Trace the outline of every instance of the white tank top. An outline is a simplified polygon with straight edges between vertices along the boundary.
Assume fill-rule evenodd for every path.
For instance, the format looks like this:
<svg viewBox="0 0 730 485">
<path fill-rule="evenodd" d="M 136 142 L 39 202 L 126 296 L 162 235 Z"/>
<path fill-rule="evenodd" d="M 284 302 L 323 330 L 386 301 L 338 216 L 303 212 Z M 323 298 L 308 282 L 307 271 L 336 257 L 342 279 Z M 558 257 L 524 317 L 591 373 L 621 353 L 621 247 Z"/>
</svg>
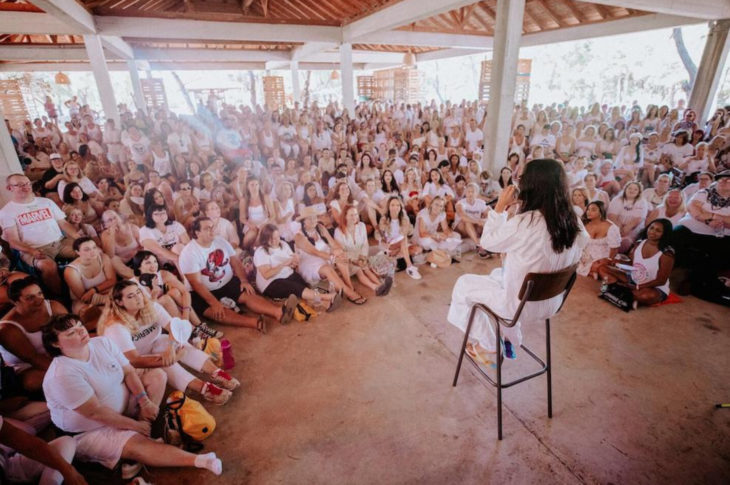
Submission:
<svg viewBox="0 0 730 485">
<path fill-rule="evenodd" d="M 24 327 L 18 323 L 13 321 L 6 320 L 4 321 L 0 321 L 3 324 L 9 324 L 17 327 L 27 338 L 37 353 L 42 354 L 46 354 L 46 352 L 42 342 L 42 331 L 30 332 L 26 331 Z M 6 364 L 12 367 L 15 367 L 26 363 L 4 348 L 5 347 L 0 346 L 0 353 Z M 44 306 L 49 316 L 53 315 L 52 314 L 51 306 L 49 300 L 44 300 Z"/>
<path fill-rule="evenodd" d="M 636 269 L 632 273 L 632 277 L 635 282 L 639 284 L 650 281 L 656 278 L 659 268 L 659 261 L 663 253 L 662 251 L 658 251 L 655 255 L 647 259 L 642 256 L 642 249 L 646 241 L 640 242 L 634 253 L 633 265 Z M 667 279 L 663 284 L 656 287 L 656 289 L 660 290 L 667 295 L 669 294 L 669 280 Z"/>
</svg>

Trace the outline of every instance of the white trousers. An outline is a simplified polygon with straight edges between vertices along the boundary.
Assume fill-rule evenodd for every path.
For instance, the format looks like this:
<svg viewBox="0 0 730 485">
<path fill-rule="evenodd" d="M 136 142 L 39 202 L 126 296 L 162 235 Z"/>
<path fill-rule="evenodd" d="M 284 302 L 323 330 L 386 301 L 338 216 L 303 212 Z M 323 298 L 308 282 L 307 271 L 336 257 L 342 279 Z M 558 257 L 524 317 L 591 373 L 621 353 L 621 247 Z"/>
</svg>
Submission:
<svg viewBox="0 0 730 485">
<path fill-rule="evenodd" d="M 205 362 L 209 359 L 209 355 L 202 351 L 186 343 L 184 352 L 179 362 L 163 369 L 167 375 L 169 384 L 177 390 L 184 392 L 188 386 L 196 377 L 180 365 L 180 362 L 200 373 Z M 161 335 L 153 342 L 152 353 L 161 353 L 167 350 L 170 344 L 170 338 L 166 335 Z"/>
<path fill-rule="evenodd" d="M 497 268 L 489 275 L 465 274 L 458 278 L 452 292 L 452 298 L 447 318 L 450 323 L 465 332 L 473 304 L 482 303 L 486 305 L 498 315 L 507 318 L 511 318 L 513 314 L 507 312 L 505 305 L 507 298 L 502 283 L 502 268 Z M 494 328 L 495 322 L 491 321 L 484 312 L 477 312 L 470 333 L 470 338 L 477 340 L 482 347 L 492 352 L 496 352 L 496 337 Z M 519 322 L 513 327 L 501 327 L 500 331 L 503 338 L 508 339 L 517 348 L 522 342 L 522 335 Z"/>
</svg>

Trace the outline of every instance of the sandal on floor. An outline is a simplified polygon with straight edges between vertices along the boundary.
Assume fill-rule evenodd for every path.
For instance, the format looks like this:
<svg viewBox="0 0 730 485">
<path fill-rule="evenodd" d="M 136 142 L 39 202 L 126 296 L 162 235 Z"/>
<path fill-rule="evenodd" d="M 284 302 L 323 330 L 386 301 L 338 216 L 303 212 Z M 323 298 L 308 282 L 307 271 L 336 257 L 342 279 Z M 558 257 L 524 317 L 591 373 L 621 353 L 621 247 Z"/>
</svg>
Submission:
<svg viewBox="0 0 730 485">
<path fill-rule="evenodd" d="M 260 315 L 257 321 L 256 330 L 260 333 L 265 335 L 267 332 L 267 327 L 266 322 L 263 315 Z"/>
<path fill-rule="evenodd" d="M 283 325 L 290 323 L 297 305 L 299 301 L 295 294 L 291 294 L 286 300 L 282 309 L 282 316 L 279 322 Z"/>
<path fill-rule="evenodd" d="M 492 356 L 488 352 L 475 348 L 471 342 L 468 342 L 465 351 L 473 361 L 479 364 L 486 366 L 495 366 L 495 362 L 489 358 Z"/>
<path fill-rule="evenodd" d="M 356 304 L 357 305 L 361 305 L 367 302 L 367 299 L 362 296 L 357 297 L 359 298 L 352 299 L 348 297 L 348 300 L 352 303 Z"/>
</svg>

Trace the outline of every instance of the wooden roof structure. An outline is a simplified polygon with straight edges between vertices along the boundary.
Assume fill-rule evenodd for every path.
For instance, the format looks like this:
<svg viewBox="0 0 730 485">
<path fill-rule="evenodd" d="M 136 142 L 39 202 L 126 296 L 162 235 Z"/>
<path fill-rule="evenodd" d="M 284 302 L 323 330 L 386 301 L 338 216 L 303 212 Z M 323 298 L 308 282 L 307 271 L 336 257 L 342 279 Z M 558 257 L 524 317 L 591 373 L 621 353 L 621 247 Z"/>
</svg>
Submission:
<svg viewBox="0 0 730 485">
<path fill-rule="evenodd" d="M 352 44 L 354 69 L 378 69 L 402 65 L 404 54 L 411 52 L 421 61 L 489 51 L 494 33 L 497 0 L 256 0 L 0 0 L 0 70 L 47 69 L 54 64 L 64 65 L 67 69 L 82 68 L 88 63 L 83 36 L 93 34 L 101 36 L 111 69 L 124 68 L 124 60 L 148 61 L 154 68 L 167 69 L 193 68 L 197 64 L 204 67 L 277 69 L 288 68 L 292 61 L 307 69 L 331 69 L 339 63 L 338 46 L 343 43 Z M 694 0 L 683 7 L 663 0 L 525 0 L 522 46 L 597 36 L 602 32 L 619 33 L 693 23 L 730 14 L 730 7 L 726 0 Z"/>
</svg>

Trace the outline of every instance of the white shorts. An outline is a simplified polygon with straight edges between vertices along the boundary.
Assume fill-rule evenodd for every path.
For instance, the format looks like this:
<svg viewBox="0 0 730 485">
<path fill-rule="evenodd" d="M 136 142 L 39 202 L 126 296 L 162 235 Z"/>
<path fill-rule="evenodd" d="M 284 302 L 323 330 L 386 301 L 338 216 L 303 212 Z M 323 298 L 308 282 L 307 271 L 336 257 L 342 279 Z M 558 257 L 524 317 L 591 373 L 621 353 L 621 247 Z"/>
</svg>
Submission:
<svg viewBox="0 0 730 485">
<path fill-rule="evenodd" d="M 76 457 L 83 461 L 97 462 L 110 469 L 114 468 L 120 459 L 125 445 L 133 436 L 137 434 L 135 431 L 116 429 L 107 426 L 73 436 L 76 442 Z"/>
</svg>

